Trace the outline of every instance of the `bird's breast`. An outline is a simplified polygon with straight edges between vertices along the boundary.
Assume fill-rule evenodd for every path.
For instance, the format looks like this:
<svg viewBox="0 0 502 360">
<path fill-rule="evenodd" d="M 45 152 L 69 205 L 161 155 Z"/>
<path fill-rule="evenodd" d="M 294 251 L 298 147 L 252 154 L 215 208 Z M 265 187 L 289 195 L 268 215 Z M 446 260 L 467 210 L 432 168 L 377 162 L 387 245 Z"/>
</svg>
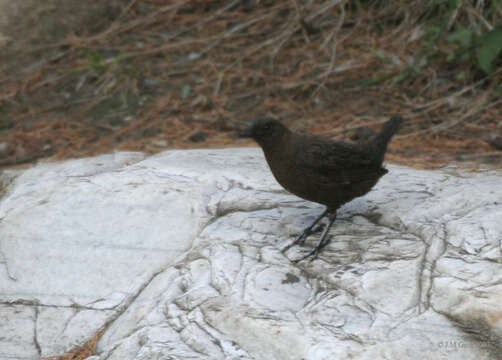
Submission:
<svg viewBox="0 0 502 360">
<path fill-rule="evenodd" d="M 308 189 L 312 187 L 312 185 L 308 178 L 308 174 L 304 174 L 296 165 L 295 153 L 288 151 L 288 147 L 282 147 L 283 151 L 279 153 L 272 151 L 264 151 L 267 162 L 274 177 L 280 185 L 288 191 L 296 195 L 309 200 L 310 196 L 308 196 Z"/>
</svg>

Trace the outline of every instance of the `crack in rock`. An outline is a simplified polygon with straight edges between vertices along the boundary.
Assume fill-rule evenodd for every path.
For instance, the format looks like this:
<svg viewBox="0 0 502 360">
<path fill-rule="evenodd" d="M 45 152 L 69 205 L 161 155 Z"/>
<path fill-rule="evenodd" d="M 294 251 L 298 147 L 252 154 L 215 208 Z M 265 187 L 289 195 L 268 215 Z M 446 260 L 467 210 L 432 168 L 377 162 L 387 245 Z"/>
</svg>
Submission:
<svg viewBox="0 0 502 360">
<path fill-rule="evenodd" d="M 7 258 L 3 252 L 0 245 L 0 264 L 3 264 L 4 267 L 6 272 L 9 279 L 13 281 L 17 281 L 19 280 L 10 273 L 8 263 Z M 0 244 L 1 246 L 1 242 Z"/>
<path fill-rule="evenodd" d="M 439 229 L 427 240 L 423 240 L 425 244 L 425 249 L 420 266 L 418 277 L 419 283 L 418 287 L 419 297 L 419 312 L 421 313 L 429 309 L 430 305 L 431 294 L 432 286 L 436 264 L 439 259 L 446 251 L 447 237 L 448 237 L 445 224 L 441 224 Z"/>
<path fill-rule="evenodd" d="M 34 316 L 34 320 L 33 337 L 33 341 L 36 349 L 40 357 L 42 354 L 42 350 L 40 344 L 38 340 L 38 320 L 39 310 L 38 306 L 34 306 L 34 312 L 35 310 Z"/>
</svg>

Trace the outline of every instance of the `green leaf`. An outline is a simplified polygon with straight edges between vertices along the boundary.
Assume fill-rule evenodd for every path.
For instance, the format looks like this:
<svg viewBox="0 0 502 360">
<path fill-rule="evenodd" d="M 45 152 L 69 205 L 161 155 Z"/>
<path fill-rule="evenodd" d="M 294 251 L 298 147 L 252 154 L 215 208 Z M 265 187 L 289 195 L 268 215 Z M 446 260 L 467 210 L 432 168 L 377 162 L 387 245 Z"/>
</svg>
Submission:
<svg viewBox="0 0 502 360">
<path fill-rule="evenodd" d="M 452 53 L 449 53 L 446 59 L 447 62 L 450 62 L 456 59 L 456 57 L 457 57 L 455 52 L 450 52 Z"/>
<path fill-rule="evenodd" d="M 462 80 L 464 80 L 465 79 L 467 74 L 465 73 L 467 72 L 463 71 L 461 72 L 457 75 L 457 79 Z"/>
<path fill-rule="evenodd" d="M 452 43 L 460 44 L 463 48 L 467 48 L 471 45 L 473 37 L 473 32 L 470 30 L 465 28 L 461 28 L 456 31 L 450 35 L 448 36 L 447 40 Z"/>
<path fill-rule="evenodd" d="M 437 38 L 442 32 L 443 31 L 441 27 L 440 26 L 430 25 L 426 27 L 426 35 L 427 39 L 432 40 Z"/>
<path fill-rule="evenodd" d="M 391 85 L 395 85 L 401 82 L 410 76 L 410 75 L 409 71 L 403 71 L 392 79 L 391 84 Z"/>
<path fill-rule="evenodd" d="M 502 95 L 502 85 L 501 83 L 498 87 L 497 85 L 495 92 L 496 96 L 498 96 Z"/>
<path fill-rule="evenodd" d="M 481 35 L 479 38 L 479 44 L 476 51 L 476 56 L 478 63 L 479 67 L 487 74 L 491 74 L 494 70 L 493 65 L 496 60 L 502 51 L 502 28 L 498 28 Z"/>
<path fill-rule="evenodd" d="M 190 95 L 191 91 L 191 86 L 187 84 L 185 84 L 182 88 L 181 94 L 181 98 L 184 99 L 185 99 Z"/>
<path fill-rule="evenodd" d="M 460 60 L 465 63 L 465 62 L 469 62 L 467 61 L 471 60 L 470 63 L 472 63 L 471 57 L 471 53 L 465 52 L 467 53 L 463 53 L 460 57 Z"/>
<path fill-rule="evenodd" d="M 392 74 L 385 74 L 375 78 L 361 81 L 356 82 L 354 85 L 355 86 L 364 87 L 368 87 L 376 85 L 383 82 L 388 79 L 393 77 L 394 76 L 393 72 Z"/>
</svg>

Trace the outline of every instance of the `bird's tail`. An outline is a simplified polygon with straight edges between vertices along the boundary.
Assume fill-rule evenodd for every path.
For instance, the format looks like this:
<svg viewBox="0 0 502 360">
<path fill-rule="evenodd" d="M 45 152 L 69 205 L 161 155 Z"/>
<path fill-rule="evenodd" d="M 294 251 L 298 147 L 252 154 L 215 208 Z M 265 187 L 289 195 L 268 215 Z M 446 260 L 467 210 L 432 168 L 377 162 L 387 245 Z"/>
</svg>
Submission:
<svg viewBox="0 0 502 360">
<path fill-rule="evenodd" d="M 399 115 L 394 115 L 383 125 L 380 131 L 373 141 L 373 148 L 378 156 L 379 162 L 382 162 L 389 142 L 393 136 L 400 128 L 404 119 Z"/>
</svg>

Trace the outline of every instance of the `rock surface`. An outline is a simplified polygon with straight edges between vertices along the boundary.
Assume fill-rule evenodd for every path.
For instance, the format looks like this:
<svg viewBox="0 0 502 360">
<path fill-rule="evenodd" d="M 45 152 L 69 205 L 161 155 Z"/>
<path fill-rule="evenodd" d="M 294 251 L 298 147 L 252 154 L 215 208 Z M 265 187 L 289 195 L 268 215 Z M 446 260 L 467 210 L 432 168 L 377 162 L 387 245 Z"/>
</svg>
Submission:
<svg viewBox="0 0 502 360">
<path fill-rule="evenodd" d="M 284 192 L 271 176 L 259 149 L 227 149 L 217 150 L 171 151 L 146 158 L 140 153 L 124 153 L 36 166 L 19 174 L 3 173 L 3 184 L 8 176 L 17 176 L 4 192 L 0 204 L 0 359 L 31 359 L 63 353 L 91 338 L 99 329 L 106 327 L 93 360 L 134 359 L 446 359 L 497 359 L 502 357 L 502 205 L 502 172 L 423 171 L 389 165 L 390 171 L 369 194 L 342 207 L 331 233 L 333 240 L 317 261 L 292 263 L 305 249 L 293 248 L 284 255 L 279 251 L 323 209 Z M 306 246 L 313 246 L 315 235 Z"/>
</svg>

